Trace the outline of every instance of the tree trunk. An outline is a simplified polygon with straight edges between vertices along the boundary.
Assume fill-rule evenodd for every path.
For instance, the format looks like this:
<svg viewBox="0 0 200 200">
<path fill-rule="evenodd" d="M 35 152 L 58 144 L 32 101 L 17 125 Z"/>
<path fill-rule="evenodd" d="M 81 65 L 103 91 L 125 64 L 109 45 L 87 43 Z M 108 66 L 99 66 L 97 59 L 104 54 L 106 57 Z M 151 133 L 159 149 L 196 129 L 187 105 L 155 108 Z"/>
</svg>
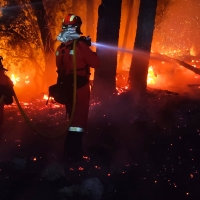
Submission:
<svg viewBox="0 0 200 200">
<path fill-rule="evenodd" d="M 129 0 L 128 5 L 128 12 L 126 24 L 124 36 L 123 41 L 122 48 L 125 48 L 127 43 L 128 35 L 130 27 L 130 24 L 132 20 L 132 18 L 133 4 L 134 0 Z M 119 64 L 119 72 L 121 72 L 123 68 L 123 62 L 124 56 L 124 52 L 122 52 L 120 53 Z"/>
<path fill-rule="evenodd" d="M 55 67 L 55 61 L 54 46 L 54 42 L 55 42 L 52 38 L 50 30 L 48 24 L 46 11 L 45 10 L 42 1 L 34 0 L 30 0 L 32 8 L 33 8 L 35 15 L 37 19 L 38 24 L 40 31 L 43 44 L 44 48 L 45 64 L 44 79 L 43 77 L 44 83 L 44 88 L 42 89 L 47 89 L 48 86 L 54 83 L 55 81 L 52 83 L 53 79 L 48 77 L 54 77 L 55 75 L 56 68 Z"/>
<path fill-rule="evenodd" d="M 86 29 L 87 29 L 86 31 L 87 33 L 91 38 L 93 41 L 94 35 L 94 0 L 87 0 L 87 9 L 86 13 L 87 11 L 86 20 Z"/>
<path fill-rule="evenodd" d="M 98 14 L 97 37 L 97 44 L 102 44 L 114 46 L 118 46 L 119 32 L 120 26 L 121 10 L 121 6 L 122 0 L 103 0 L 98 10 Z M 97 53 L 100 59 L 100 66 L 99 68 L 95 70 L 94 79 L 94 88 L 93 93 L 94 97 L 97 97 L 102 100 L 111 96 L 116 89 L 116 81 L 117 55 L 117 50 L 114 51 L 106 48 L 97 46 Z"/>
<path fill-rule="evenodd" d="M 130 88 L 133 93 L 137 97 L 142 97 L 146 90 L 147 84 L 148 67 L 151 50 L 151 46 L 153 35 L 155 20 L 156 11 L 157 5 L 157 0 L 141 0 L 140 3 L 139 13 L 137 27 L 136 37 L 134 47 L 132 60 L 129 75 Z"/>
</svg>

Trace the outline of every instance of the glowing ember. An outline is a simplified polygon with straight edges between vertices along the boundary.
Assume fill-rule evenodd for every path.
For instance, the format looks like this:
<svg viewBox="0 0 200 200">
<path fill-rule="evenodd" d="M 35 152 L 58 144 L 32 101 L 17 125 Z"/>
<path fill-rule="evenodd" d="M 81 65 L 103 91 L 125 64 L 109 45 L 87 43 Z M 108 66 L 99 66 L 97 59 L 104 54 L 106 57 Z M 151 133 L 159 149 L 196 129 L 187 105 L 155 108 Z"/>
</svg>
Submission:
<svg viewBox="0 0 200 200">
<path fill-rule="evenodd" d="M 27 84 L 31 81 L 28 80 L 29 76 L 25 76 L 27 77 L 24 77 L 25 81 L 25 84 Z"/>
<path fill-rule="evenodd" d="M 83 159 L 87 160 L 89 163 L 90 159 L 88 156 L 87 156 L 83 156 Z"/>
<path fill-rule="evenodd" d="M 81 167 L 78 168 L 79 171 L 83 171 L 85 169 Z"/>
<path fill-rule="evenodd" d="M 116 87 L 117 93 L 117 95 L 119 95 L 124 92 L 128 89 L 128 85 L 124 87 Z"/>
<path fill-rule="evenodd" d="M 38 159 L 35 157 L 34 156 L 33 161 L 36 161 Z"/>
<path fill-rule="evenodd" d="M 48 95 L 44 95 L 43 98 L 45 100 L 49 99 L 48 98 Z"/>
</svg>

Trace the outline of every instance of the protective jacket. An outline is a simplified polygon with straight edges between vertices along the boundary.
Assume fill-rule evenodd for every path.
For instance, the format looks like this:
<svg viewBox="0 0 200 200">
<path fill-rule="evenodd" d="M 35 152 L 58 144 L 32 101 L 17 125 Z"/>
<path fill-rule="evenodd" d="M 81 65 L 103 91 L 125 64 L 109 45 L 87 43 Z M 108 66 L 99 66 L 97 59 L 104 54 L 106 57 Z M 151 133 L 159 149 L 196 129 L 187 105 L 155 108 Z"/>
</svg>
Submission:
<svg viewBox="0 0 200 200">
<path fill-rule="evenodd" d="M 76 101 L 75 110 L 72 122 L 69 131 L 84 132 L 84 129 L 86 126 L 89 110 L 90 90 L 89 81 L 88 83 L 81 87 L 77 89 L 76 96 Z M 89 47 L 84 41 L 78 40 L 75 50 L 76 60 L 76 74 L 81 76 L 86 77 L 89 79 L 90 73 L 90 67 L 95 68 L 99 67 L 99 59 L 96 53 L 92 51 Z M 60 76 L 61 77 L 66 76 L 73 73 L 74 68 L 73 59 L 74 52 L 73 51 L 73 44 L 74 40 L 70 40 L 61 44 L 57 49 L 56 54 L 56 61 L 58 76 L 58 80 Z M 72 109 L 73 103 L 74 102 L 68 102 L 66 106 L 67 111 L 70 117 Z"/>
<path fill-rule="evenodd" d="M 13 87 L 13 83 L 10 78 L 6 75 L 5 74 L 4 70 L 0 69 L 0 99 L 4 91 L 3 90 L 4 86 L 7 86 L 11 88 Z M 3 122 L 4 105 L 4 102 L 3 100 L 0 104 L 0 126 L 2 126 Z"/>
</svg>

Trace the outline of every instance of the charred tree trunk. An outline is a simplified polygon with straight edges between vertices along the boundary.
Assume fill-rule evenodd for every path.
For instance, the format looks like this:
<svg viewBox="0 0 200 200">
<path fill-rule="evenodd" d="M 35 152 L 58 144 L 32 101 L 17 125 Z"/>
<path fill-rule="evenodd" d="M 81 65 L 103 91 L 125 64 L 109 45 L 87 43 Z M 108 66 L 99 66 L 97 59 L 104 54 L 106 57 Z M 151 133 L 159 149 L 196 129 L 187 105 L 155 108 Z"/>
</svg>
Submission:
<svg viewBox="0 0 200 200">
<path fill-rule="evenodd" d="M 97 46 L 97 53 L 100 59 L 100 66 L 99 68 L 95 70 L 94 79 L 94 88 L 93 93 L 94 97 L 97 97 L 102 100 L 111 96 L 116 89 L 116 80 L 117 57 L 117 50 L 115 51 L 102 47 Z M 114 46 L 118 46 L 119 32 L 120 26 L 121 10 L 121 6 L 122 0 L 103 0 L 100 6 L 99 7 L 98 14 L 97 37 L 97 42 L 98 44 L 102 44 Z"/>
<path fill-rule="evenodd" d="M 129 0 L 128 7 L 128 12 L 126 24 L 124 36 L 123 41 L 122 48 L 125 48 L 127 43 L 128 35 L 130 27 L 130 25 L 132 17 L 133 4 L 134 0 Z M 124 52 L 121 52 L 119 62 L 119 72 L 122 71 L 123 66 Z"/>
<path fill-rule="evenodd" d="M 44 79 L 44 84 L 47 88 L 50 84 L 52 84 L 52 79 L 48 78 L 56 76 L 54 75 L 56 70 L 55 66 L 55 62 L 54 45 L 55 41 L 52 38 L 50 30 L 48 24 L 47 19 L 47 15 L 43 5 L 42 1 L 34 0 L 30 0 L 32 8 L 33 8 L 35 15 L 37 19 L 38 24 L 40 31 L 43 44 L 44 48 L 45 60 L 45 66 Z M 42 88 L 45 89 L 47 89 L 46 88 Z"/>
<path fill-rule="evenodd" d="M 141 0 L 140 4 L 139 13 L 138 19 L 136 36 L 133 53 L 132 61 L 129 74 L 130 88 L 134 95 L 135 93 L 135 97 L 142 97 L 146 90 L 147 84 L 148 67 L 151 50 L 151 46 L 154 28 L 156 11 L 157 5 L 157 0 Z"/>
</svg>

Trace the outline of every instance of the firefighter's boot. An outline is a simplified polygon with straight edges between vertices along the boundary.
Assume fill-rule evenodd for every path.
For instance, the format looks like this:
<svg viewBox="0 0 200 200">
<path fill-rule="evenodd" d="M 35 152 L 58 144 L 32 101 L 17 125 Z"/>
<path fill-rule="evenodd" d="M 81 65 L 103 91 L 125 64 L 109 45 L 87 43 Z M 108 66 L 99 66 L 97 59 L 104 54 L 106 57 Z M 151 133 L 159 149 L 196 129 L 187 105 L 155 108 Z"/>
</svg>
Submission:
<svg viewBox="0 0 200 200">
<path fill-rule="evenodd" d="M 64 146 L 64 157 L 66 160 L 75 161 L 80 161 L 82 158 L 82 142 L 83 132 L 81 132 L 69 131 L 66 137 L 65 143 Z"/>
</svg>

